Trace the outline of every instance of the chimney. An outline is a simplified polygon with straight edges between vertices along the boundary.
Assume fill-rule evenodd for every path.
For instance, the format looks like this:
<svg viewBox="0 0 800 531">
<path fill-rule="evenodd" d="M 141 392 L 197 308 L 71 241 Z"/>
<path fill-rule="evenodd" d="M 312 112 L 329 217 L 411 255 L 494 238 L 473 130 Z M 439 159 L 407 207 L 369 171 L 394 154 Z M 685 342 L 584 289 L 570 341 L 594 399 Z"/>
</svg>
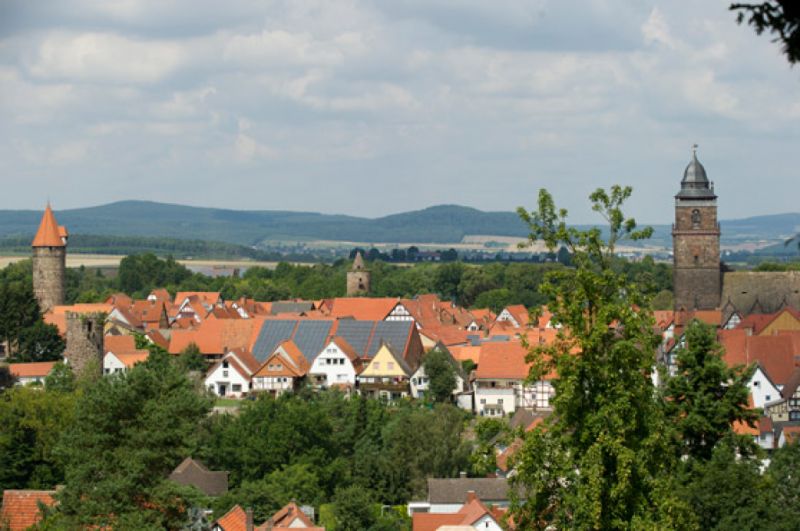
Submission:
<svg viewBox="0 0 800 531">
<path fill-rule="evenodd" d="M 253 511 L 252 507 L 248 507 L 245 512 L 246 512 L 246 521 L 245 523 L 246 531 L 253 531 L 254 529 Z"/>
<path fill-rule="evenodd" d="M 465 505 L 471 502 L 476 500 L 477 498 L 476 494 L 474 490 L 468 490 L 467 493 Z"/>
</svg>

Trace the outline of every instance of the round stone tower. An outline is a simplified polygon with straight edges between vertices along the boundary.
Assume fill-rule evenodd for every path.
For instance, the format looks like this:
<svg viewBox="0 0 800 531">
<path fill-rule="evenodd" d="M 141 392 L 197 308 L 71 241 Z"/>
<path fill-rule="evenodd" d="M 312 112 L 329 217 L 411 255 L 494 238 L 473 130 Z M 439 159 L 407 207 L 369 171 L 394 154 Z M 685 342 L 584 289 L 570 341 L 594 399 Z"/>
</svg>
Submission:
<svg viewBox="0 0 800 531">
<path fill-rule="evenodd" d="M 102 369 L 104 341 L 104 327 L 106 314 L 101 312 L 86 313 L 66 312 L 66 348 L 64 354 L 65 358 L 75 374 L 80 375 L 89 370 L 98 375 L 102 375 Z"/>
<path fill-rule="evenodd" d="M 58 225 L 49 204 L 48 204 L 35 237 L 32 243 L 33 287 L 35 296 L 43 313 L 55 306 L 64 305 L 67 232 L 65 228 Z"/>
<path fill-rule="evenodd" d="M 347 296 L 365 295 L 369 294 L 370 288 L 370 272 L 365 267 L 364 261 L 360 251 L 358 251 L 355 257 L 352 268 L 347 274 Z"/>
<path fill-rule="evenodd" d="M 720 306 L 721 289 L 720 228 L 717 218 L 717 197 L 714 192 L 713 183 L 709 181 L 705 169 L 696 156 L 696 145 L 694 147 L 692 159 L 685 170 L 679 193 L 675 197 L 675 222 L 673 226 L 674 284 L 674 306 L 676 310 L 711 310 Z"/>
</svg>

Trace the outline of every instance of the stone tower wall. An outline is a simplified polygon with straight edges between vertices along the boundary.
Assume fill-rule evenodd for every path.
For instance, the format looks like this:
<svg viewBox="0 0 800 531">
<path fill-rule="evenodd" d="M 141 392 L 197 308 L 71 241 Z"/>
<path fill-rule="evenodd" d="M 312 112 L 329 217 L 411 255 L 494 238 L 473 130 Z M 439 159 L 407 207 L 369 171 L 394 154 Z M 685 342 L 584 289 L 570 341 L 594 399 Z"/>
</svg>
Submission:
<svg viewBox="0 0 800 531">
<path fill-rule="evenodd" d="M 347 273 L 347 295 L 352 296 L 368 294 L 370 291 L 370 272 L 363 270 L 359 271 L 352 271 Z"/>
<path fill-rule="evenodd" d="M 72 369 L 76 375 L 83 374 L 89 367 L 98 374 L 102 374 L 102 367 L 104 342 L 103 338 L 106 315 L 102 313 L 79 314 L 72 312 L 66 312 L 66 347 L 64 355 Z"/>
<path fill-rule="evenodd" d="M 720 304 L 721 288 L 720 243 L 720 231 L 717 219 L 716 201 L 679 201 L 675 208 L 676 220 L 673 229 L 674 277 L 674 296 L 675 308 L 690 310 L 696 309 L 707 310 L 718 308 Z"/>
<path fill-rule="evenodd" d="M 34 247 L 32 260 L 33 266 L 33 282 L 34 294 L 43 313 L 55 306 L 64 304 L 65 296 L 66 247 Z"/>
</svg>

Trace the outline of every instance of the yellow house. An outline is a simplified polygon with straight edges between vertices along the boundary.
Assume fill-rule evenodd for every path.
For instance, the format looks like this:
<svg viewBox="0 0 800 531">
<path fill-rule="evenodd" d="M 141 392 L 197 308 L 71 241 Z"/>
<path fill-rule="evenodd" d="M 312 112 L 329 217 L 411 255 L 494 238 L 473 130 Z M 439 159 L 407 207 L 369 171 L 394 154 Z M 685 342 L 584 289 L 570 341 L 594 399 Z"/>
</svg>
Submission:
<svg viewBox="0 0 800 531">
<path fill-rule="evenodd" d="M 778 312 L 776 316 L 757 334 L 761 336 L 777 334 L 780 331 L 800 331 L 800 313 L 788 308 L 785 308 Z"/>
<path fill-rule="evenodd" d="M 388 344 L 382 343 L 379 349 L 363 370 L 358 376 L 359 391 L 365 396 L 392 400 L 408 396 L 410 391 L 409 380 L 413 371 L 402 357 L 397 355 Z"/>
</svg>

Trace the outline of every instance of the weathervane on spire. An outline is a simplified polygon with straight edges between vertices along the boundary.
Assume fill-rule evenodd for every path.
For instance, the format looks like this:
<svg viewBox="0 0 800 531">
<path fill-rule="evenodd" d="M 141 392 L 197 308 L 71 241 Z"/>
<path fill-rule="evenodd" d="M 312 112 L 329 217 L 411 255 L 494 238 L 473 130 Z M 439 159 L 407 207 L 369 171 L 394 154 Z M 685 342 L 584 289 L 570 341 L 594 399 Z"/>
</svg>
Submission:
<svg viewBox="0 0 800 531">
<path fill-rule="evenodd" d="M 693 156 L 697 157 L 696 156 L 696 152 L 698 147 L 699 147 L 697 143 L 694 143 L 692 146 Z"/>
</svg>

